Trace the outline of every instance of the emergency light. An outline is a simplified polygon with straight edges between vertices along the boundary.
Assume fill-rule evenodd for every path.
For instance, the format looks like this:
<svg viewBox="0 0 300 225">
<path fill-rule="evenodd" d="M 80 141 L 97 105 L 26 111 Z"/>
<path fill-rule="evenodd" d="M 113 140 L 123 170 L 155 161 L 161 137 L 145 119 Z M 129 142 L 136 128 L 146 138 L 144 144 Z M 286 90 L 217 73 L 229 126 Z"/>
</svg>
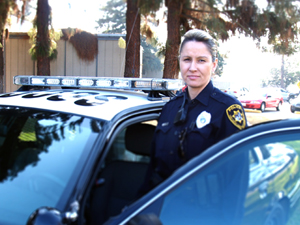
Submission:
<svg viewBox="0 0 300 225">
<path fill-rule="evenodd" d="M 59 87 L 89 88 L 96 88 L 119 89 L 139 90 L 160 91 L 168 91 L 177 90 L 181 89 L 184 85 L 183 80 L 177 79 L 167 79 L 145 78 L 127 78 L 105 77 L 83 77 L 61 76 L 37 76 L 19 75 L 14 77 L 14 84 L 19 85 L 28 86 Z"/>
</svg>

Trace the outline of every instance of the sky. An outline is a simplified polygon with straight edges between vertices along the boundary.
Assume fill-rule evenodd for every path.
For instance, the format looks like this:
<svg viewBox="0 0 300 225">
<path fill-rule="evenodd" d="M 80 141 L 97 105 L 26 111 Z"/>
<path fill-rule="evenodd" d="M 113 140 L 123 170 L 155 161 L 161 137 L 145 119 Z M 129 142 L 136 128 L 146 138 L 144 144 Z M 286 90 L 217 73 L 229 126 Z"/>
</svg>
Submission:
<svg viewBox="0 0 300 225">
<path fill-rule="evenodd" d="M 261 53 L 252 39 L 243 37 L 232 37 L 230 40 L 220 44 L 219 50 L 222 54 L 226 53 L 228 57 L 226 61 L 223 71 L 222 79 L 228 80 L 237 83 L 241 83 L 241 85 L 250 87 L 259 85 L 261 83 L 261 79 L 269 76 L 270 69 L 281 65 L 280 57 L 269 53 Z M 52 9 L 53 19 L 52 23 L 55 29 L 68 28 L 68 27 L 81 29 L 93 33 L 97 33 L 100 31 L 94 28 L 97 26 L 96 20 L 101 17 L 101 13 L 100 8 L 106 4 L 106 0 L 97 1 L 93 0 L 85 0 L 83 5 L 81 0 L 49 0 L 49 3 Z M 167 33 L 166 23 L 160 23 L 160 26 L 156 32 L 159 33 L 159 37 L 162 42 L 166 39 Z M 16 25 L 12 27 L 11 31 L 23 32 L 32 27 L 31 23 L 27 23 L 27 25 Z M 34 2 L 37 0 L 33 0 L 30 2 Z"/>
<path fill-rule="evenodd" d="M 52 23 L 55 29 L 68 28 L 68 27 L 75 28 L 79 28 L 89 32 L 93 33 L 97 32 L 95 28 L 97 25 L 96 20 L 100 18 L 101 12 L 99 9 L 105 4 L 106 4 L 106 0 L 86 0 L 82 1 L 78 0 L 48 0 L 52 10 Z M 14 23 L 10 30 L 17 31 L 25 31 L 32 27 L 32 23 L 30 21 L 22 25 Z M 31 0 L 30 3 L 35 8 L 37 0 Z M 33 19 L 35 15 L 35 11 L 33 9 L 33 13 L 30 15 L 29 20 Z M 22 1 L 17 1 L 20 9 L 22 5 Z"/>
<path fill-rule="evenodd" d="M 49 4 L 51 5 L 53 13 L 53 24 L 57 29 L 70 27 L 73 28 L 78 28 L 90 32 L 95 33 L 98 31 L 94 28 L 98 25 L 95 21 L 100 18 L 101 14 L 100 8 L 105 4 L 105 0 L 98 1 L 92 0 L 86 0 L 82 1 L 76 0 L 49 0 Z"/>
<path fill-rule="evenodd" d="M 256 46 L 255 42 L 250 38 L 240 37 L 232 37 L 230 40 L 220 44 L 219 48 L 220 52 L 227 53 L 226 64 L 228 64 L 224 66 L 224 73 L 222 76 L 223 79 L 229 80 L 233 82 L 240 83 L 244 86 L 249 88 L 261 83 L 261 80 L 266 78 L 270 76 L 270 70 L 273 68 L 280 68 L 281 62 L 281 57 L 270 53 L 262 53 Z"/>
</svg>

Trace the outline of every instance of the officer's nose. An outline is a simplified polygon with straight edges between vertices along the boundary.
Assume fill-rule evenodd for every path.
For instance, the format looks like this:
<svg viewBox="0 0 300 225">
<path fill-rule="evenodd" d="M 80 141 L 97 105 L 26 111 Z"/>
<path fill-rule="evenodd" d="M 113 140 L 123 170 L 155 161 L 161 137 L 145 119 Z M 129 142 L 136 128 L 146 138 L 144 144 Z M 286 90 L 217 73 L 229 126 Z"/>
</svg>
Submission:
<svg viewBox="0 0 300 225">
<path fill-rule="evenodd" d="M 196 64 L 195 60 L 192 60 L 190 65 L 189 70 L 193 72 L 197 70 L 196 65 Z"/>
</svg>

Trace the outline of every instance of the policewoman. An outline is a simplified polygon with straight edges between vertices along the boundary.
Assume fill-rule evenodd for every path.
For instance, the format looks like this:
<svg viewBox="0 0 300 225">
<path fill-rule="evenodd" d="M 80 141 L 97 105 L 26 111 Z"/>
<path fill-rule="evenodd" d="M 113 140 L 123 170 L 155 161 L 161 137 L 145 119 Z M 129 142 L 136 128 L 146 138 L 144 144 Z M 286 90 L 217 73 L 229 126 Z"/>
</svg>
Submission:
<svg viewBox="0 0 300 225">
<path fill-rule="evenodd" d="M 153 187 L 172 174 L 172 172 L 192 158 L 202 153 L 207 148 L 228 136 L 236 132 L 245 128 L 247 123 L 244 110 L 239 101 L 214 87 L 211 78 L 217 66 L 218 59 L 216 58 L 217 52 L 217 46 L 212 37 L 207 33 L 201 30 L 194 29 L 186 33 L 180 47 L 179 59 L 181 75 L 187 87 L 183 92 L 172 99 L 165 105 L 160 116 L 154 136 L 151 168 L 152 172 L 151 179 L 151 186 Z"/>
</svg>

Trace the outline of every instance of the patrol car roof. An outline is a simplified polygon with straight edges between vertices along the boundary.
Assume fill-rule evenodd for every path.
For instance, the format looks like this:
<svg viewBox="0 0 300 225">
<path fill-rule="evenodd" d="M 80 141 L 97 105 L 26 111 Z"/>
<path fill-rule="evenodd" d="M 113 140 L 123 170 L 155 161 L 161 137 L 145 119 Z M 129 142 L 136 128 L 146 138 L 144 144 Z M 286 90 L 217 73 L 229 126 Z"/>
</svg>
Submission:
<svg viewBox="0 0 300 225">
<path fill-rule="evenodd" d="M 102 87 L 96 89 L 93 86 L 87 87 L 86 83 L 90 83 L 89 78 L 60 77 L 24 76 L 15 76 L 15 84 L 21 85 L 25 83 L 25 84 L 31 87 L 40 86 L 52 86 L 51 84 L 47 85 L 47 79 L 58 79 L 61 84 L 64 81 L 60 79 L 76 79 L 75 83 L 80 83 L 81 78 L 85 83 L 84 89 L 55 89 L 43 90 L 19 91 L 2 94 L 0 96 L 0 106 L 12 106 L 27 107 L 46 110 L 55 111 L 81 115 L 107 120 L 111 120 L 116 115 L 122 111 L 135 107 L 155 107 L 163 104 L 170 98 L 161 98 L 154 101 L 149 100 L 149 94 L 145 93 L 138 89 L 142 87 L 125 88 L 129 90 L 123 90 L 125 87 L 107 87 L 106 89 Z M 118 84 L 129 81 L 127 78 L 123 79 L 117 78 Z M 145 86 L 149 79 L 138 79 L 138 82 L 141 82 Z M 63 85 L 54 84 L 56 88 L 62 87 Z M 71 86 L 71 88 L 77 88 L 76 84 Z M 110 79 L 109 82 L 114 83 L 114 79 Z M 152 91 L 149 87 L 145 90 Z M 101 80 L 99 77 L 98 80 L 94 80 L 94 82 Z M 129 84 L 131 85 L 132 80 L 131 78 Z M 154 90 L 158 90 L 157 85 Z M 42 78 L 44 82 L 40 82 Z M 165 86 L 162 90 L 166 90 Z M 34 80 L 36 77 L 38 80 Z M 38 84 L 34 84 L 35 81 Z"/>
<path fill-rule="evenodd" d="M 153 106 L 163 102 L 163 100 L 157 101 L 149 101 L 147 98 L 147 94 L 143 93 L 114 90 L 116 91 L 100 90 L 48 90 L 46 91 L 40 91 L 18 92 L 8 93 L 0 95 L 0 101 L 2 106 L 12 106 L 27 107 L 39 109 L 63 112 L 97 118 L 105 120 L 111 120 L 115 115 L 124 110 L 134 107 L 145 105 Z"/>
<path fill-rule="evenodd" d="M 2 106 L 12 106 L 27 107 L 39 109 L 63 112 L 82 115 L 90 117 L 99 118 L 105 120 L 110 120 L 117 114 L 122 111 L 133 107 L 145 105 L 156 105 L 164 101 L 149 101 L 147 98 L 147 94 L 141 93 L 135 93 L 127 91 L 110 91 L 104 90 L 100 91 L 88 90 L 48 90 L 46 91 L 14 92 L 0 95 L 0 101 Z"/>
</svg>

